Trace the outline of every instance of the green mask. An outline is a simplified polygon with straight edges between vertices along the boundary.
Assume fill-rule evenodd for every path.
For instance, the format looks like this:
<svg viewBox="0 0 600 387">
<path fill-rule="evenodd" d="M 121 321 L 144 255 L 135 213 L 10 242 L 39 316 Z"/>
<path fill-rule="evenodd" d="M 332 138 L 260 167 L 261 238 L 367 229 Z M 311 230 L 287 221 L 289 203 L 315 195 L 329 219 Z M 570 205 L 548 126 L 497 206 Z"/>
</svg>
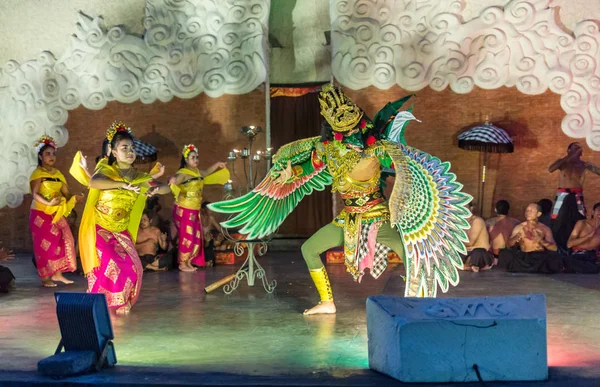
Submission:
<svg viewBox="0 0 600 387">
<path fill-rule="evenodd" d="M 360 149 L 364 149 L 364 145 L 363 134 L 359 131 L 357 132 L 352 134 L 344 137 L 342 141 L 343 144 L 345 144 L 360 148 Z"/>
</svg>

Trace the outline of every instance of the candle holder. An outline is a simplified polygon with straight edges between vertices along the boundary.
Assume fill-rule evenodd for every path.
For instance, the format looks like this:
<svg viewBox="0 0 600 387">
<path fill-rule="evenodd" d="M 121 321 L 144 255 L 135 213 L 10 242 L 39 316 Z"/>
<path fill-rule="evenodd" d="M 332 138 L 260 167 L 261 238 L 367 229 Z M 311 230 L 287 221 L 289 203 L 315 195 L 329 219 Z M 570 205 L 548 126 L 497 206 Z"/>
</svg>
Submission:
<svg viewBox="0 0 600 387">
<path fill-rule="evenodd" d="M 253 147 L 254 139 L 263 129 L 259 126 L 245 126 L 240 129 L 240 132 L 246 136 L 248 141 L 247 146 L 241 149 L 242 150 L 234 149 L 229 152 L 229 156 L 226 158 L 230 161 L 232 173 L 237 177 L 235 168 L 238 158 L 242 160 L 245 179 L 246 179 L 246 187 L 240 188 L 240 194 L 246 193 L 255 188 L 256 183 L 264 178 L 271 165 L 271 156 L 272 148 L 269 148 L 264 152 L 260 150 L 253 154 Z M 265 170 L 265 174 L 261 176 L 258 176 L 258 171 L 260 168 L 259 162 L 266 161 Z"/>
<path fill-rule="evenodd" d="M 271 293 L 273 292 L 277 284 L 274 280 L 270 282 L 267 280 L 265 271 L 256 259 L 255 254 L 259 256 L 265 255 L 268 248 L 267 244 L 271 238 L 270 236 L 264 239 L 250 240 L 244 239 L 244 236 L 238 237 L 230 234 L 229 230 L 223 228 L 223 232 L 226 238 L 234 244 L 234 253 L 239 256 L 243 254 L 245 249 L 247 249 L 247 258 L 236 274 L 233 280 L 224 286 L 224 292 L 228 294 L 232 293 L 238 287 L 241 280 L 246 276 L 249 286 L 253 286 L 256 279 L 260 279 L 266 292 Z M 242 162 L 246 183 L 245 191 L 240 190 L 240 195 L 254 190 L 256 182 L 262 180 L 270 168 L 271 162 L 271 153 L 272 149 L 268 148 L 265 152 L 258 150 L 254 155 L 252 151 L 254 139 L 263 129 L 258 126 L 245 126 L 241 128 L 240 132 L 246 136 L 248 141 L 247 146 L 240 150 L 234 149 L 229 153 L 228 159 L 231 165 L 230 169 L 236 177 L 235 166 L 238 162 L 238 158 Z M 235 198 L 231 179 L 224 186 L 226 200 Z M 258 180 L 257 177 L 261 161 L 266 161 L 266 167 L 265 174 Z"/>
</svg>

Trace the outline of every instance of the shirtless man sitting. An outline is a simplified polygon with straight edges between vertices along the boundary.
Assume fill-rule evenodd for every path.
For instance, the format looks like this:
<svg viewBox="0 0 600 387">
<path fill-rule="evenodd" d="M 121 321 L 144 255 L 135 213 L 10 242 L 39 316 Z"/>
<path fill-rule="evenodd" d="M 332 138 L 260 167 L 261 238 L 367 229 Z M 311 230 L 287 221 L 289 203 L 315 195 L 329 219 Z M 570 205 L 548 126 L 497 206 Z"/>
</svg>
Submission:
<svg viewBox="0 0 600 387">
<path fill-rule="evenodd" d="M 500 200 L 496 203 L 495 210 L 497 216 L 489 219 L 486 222 L 487 229 L 489 233 L 489 237 L 491 241 L 491 251 L 494 256 L 495 263 L 497 264 L 497 259 L 500 250 L 507 247 L 506 244 L 510 237 L 514 228 L 521 222 L 519 220 L 508 216 L 510 205 L 508 201 L 504 200 Z"/>
<path fill-rule="evenodd" d="M 478 272 L 481 270 L 486 270 L 492 268 L 492 257 L 488 251 L 490 247 L 489 237 L 484 220 L 480 217 L 473 214 L 475 206 L 473 201 L 469 203 L 469 209 L 472 215 L 467 220 L 470 225 L 470 229 L 467 230 L 469 241 L 465 244 L 467 249 L 467 255 L 463 256 L 464 266 L 464 270 L 471 270 L 474 272 Z"/>
<path fill-rule="evenodd" d="M 538 219 L 541 214 L 541 207 L 536 203 L 530 203 L 525 210 L 525 221 L 515 227 L 507 243 L 507 247 L 519 246 L 520 250 L 508 249 L 501 250 L 499 258 L 499 267 L 505 267 L 509 272 L 546 273 L 555 273 L 562 272 L 563 268 L 563 260 L 561 256 L 556 253 L 557 246 L 553 239 L 552 232 L 550 228 L 538 222 Z"/>
<path fill-rule="evenodd" d="M 142 216 L 135 246 L 143 266 L 146 269 L 155 271 L 162 270 L 166 270 L 166 266 L 162 268 L 159 261 L 161 257 L 156 255 L 159 246 L 163 249 L 167 248 L 167 233 L 161 233 L 159 229 L 151 225 L 151 214 L 147 209 Z"/>
<path fill-rule="evenodd" d="M 572 254 L 566 261 L 566 268 L 568 272 L 586 273 L 598 273 L 600 269 L 597 265 L 598 261 L 598 253 L 600 250 L 600 203 L 596 203 L 593 208 L 593 212 L 590 220 L 582 220 L 577 222 L 574 229 L 569 238 L 567 243 L 567 247 L 572 249 Z"/>
<path fill-rule="evenodd" d="M 549 166 L 548 171 L 551 173 L 557 170 L 560 170 L 559 181 L 559 185 L 554 206 L 552 213 L 552 218 L 556 219 L 566 196 L 573 193 L 577 198 L 578 210 L 583 217 L 587 216 L 584 204 L 583 192 L 583 188 L 586 172 L 590 171 L 600 176 L 600 168 L 588 162 L 581 160 L 583 150 L 581 144 L 577 142 L 573 142 L 568 147 L 566 156 L 557 160 Z"/>
<path fill-rule="evenodd" d="M 577 222 L 573 231 L 568 240 L 567 246 L 575 251 L 587 251 L 598 250 L 600 247 L 600 203 L 596 203 L 593 208 L 593 212 L 590 220 L 582 220 Z"/>
</svg>

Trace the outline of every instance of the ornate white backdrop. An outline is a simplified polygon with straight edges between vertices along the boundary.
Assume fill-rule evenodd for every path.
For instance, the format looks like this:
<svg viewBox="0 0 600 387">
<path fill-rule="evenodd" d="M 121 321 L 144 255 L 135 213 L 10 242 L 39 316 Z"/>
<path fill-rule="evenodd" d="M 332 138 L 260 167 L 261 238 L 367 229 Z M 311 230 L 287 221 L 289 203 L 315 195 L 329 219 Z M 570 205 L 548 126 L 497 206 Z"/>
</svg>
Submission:
<svg viewBox="0 0 600 387">
<path fill-rule="evenodd" d="M 69 138 L 64 126 L 70 110 L 82 105 L 91 109 L 102 109 L 108 101 L 133 102 L 169 101 L 173 97 L 192 98 L 203 92 L 215 98 L 223 94 L 244 94 L 266 81 L 266 34 L 269 15 L 270 0 L 147 0 L 143 25 L 146 30 L 143 38 L 129 33 L 121 26 L 105 28 L 101 19 L 81 15 L 68 47 L 57 60 L 53 53 L 45 52 L 22 64 L 10 60 L 0 71 L 0 207 L 17 207 L 29 189 L 28 178 L 36 163 L 31 144 L 43 133 L 51 134 L 62 146 Z M 408 91 L 429 87 L 439 91 L 449 86 L 456 93 L 468 93 L 475 86 L 490 89 L 513 85 L 525 94 L 539 94 L 549 89 L 561 95 L 561 104 L 566 114 L 562 124 L 563 132 L 572 137 L 585 138 L 592 149 L 600 150 L 600 70 L 598 65 L 600 37 L 598 21 L 556 23 L 556 8 L 548 8 L 549 0 L 378 0 L 330 0 L 332 40 L 332 72 L 341 84 L 354 89 L 372 86 L 385 89 L 397 84 Z M 584 0 L 568 1 L 577 5 L 568 16 L 586 9 Z M 573 29 L 573 33 L 563 28 L 562 23 Z"/>
<path fill-rule="evenodd" d="M 0 77 L 0 206 L 16 207 L 21 204 L 24 194 L 29 192 L 29 177 L 38 160 L 32 150 L 34 141 L 45 133 L 54 137 L 60 147 L 68 141 L 68 132 L 63 125 L 67 122 L 68 111 L 82 105 L 90 109 L 102 109 L 108 101 L 152 103 L 157 100 L 165 102 L 175 97 L 192 98 L 203 92 L 214 98 L 226 94 L 247 94 L 266 80 L 265 35 L 270 3 L 266 0 L 229 1 L 217 0 L 147 0 L 143 23 L 146 30 L 143 38 L 129 34 L 123 27 L 117 26 L 106 30 L 100 17 L 92 18 L 81 14 L 69 48 L 57 60 L 52 52 L 43 52 L 36 58 L 21 64 L 11 60 L 3 67 Z"/>
<path fill-rule="evenodd" d="M 557 8 L 548 8 L 549 0 L 512 0 L 503 7 L 491 6 L 483 9 L 477 18 L 464 22 L 461 15 L 465 3 L 459 0 L 379 1 L 375 3 L 367 0 L 332 1 L 332 70 L 336 79 L 346 86 L 357 90 L 371 85 L 385 90 L 396 84 L 409 91 L 419 90 L 428 86 L 437 91 L 450 87 L 455 93 L 468 93 L 476 86 L 487 89 L 516 86 L 524 94 L 540 94 L 549 89 L 561 95 L 561 105 L 566 114 L 562 122 L 562 130 L 571 137 L 585 138 L 592 149 L 600 151 L 600 31 L 598 21 L 580 21 L 574 28 L 574 37 L 555 22 Z"/>
</svg>

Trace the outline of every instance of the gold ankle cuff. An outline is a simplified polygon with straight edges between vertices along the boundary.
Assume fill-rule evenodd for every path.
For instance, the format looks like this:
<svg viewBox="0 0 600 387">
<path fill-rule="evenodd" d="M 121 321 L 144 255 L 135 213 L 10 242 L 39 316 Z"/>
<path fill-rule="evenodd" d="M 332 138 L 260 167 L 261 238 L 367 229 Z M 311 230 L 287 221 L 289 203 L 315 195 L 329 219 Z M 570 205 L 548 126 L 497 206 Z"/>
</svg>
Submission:
<svg viewBox="0 0 600 387">
<path fill-rule="evenodd" d="M 327 272 L 324 266 L 323 267 L 315 270 L 309 270 L 311 277 L 320 296 L 321 302 L 333 301 L 333 296 L 331 287 Z"/>
</svg>

